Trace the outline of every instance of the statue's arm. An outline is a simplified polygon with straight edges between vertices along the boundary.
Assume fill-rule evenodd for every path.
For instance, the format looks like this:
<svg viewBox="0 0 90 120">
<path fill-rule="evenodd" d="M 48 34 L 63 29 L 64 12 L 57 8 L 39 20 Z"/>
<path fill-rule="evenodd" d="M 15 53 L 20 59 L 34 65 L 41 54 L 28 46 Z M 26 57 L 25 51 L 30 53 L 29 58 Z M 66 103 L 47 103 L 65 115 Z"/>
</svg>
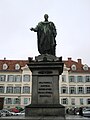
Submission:
<svg viewBox="0 0 90 120">
<path fill-rule="evenodd" d="M 37 32 L 37 29 L 32 27 L 32 28 L 29 29 L 32 31 Z"/>
<path fill-rule="evenodd" d="M 39 22 L 37 26 L 34 28 L 33 27 L 29 29 L 32 31 L 37 32 L 38 32 L 42 24 L 42 22 Z"/>
</svg>

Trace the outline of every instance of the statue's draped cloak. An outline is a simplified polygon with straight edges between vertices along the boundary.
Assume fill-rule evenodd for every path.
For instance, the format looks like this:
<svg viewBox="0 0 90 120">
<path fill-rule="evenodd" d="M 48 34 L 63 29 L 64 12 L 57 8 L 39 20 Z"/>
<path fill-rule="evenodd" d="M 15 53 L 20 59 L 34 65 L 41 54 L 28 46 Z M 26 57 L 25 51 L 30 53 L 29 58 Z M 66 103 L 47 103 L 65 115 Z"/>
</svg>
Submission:
<svg viewBox="0 0 90 120">
<path fill-rule="evenodd" d="M 49 21 L 45 22 L 42 22 L 38 23 L 38 24 L 35 29 L 37 33 L 38 45 L 38 50 L 40 54 L 47 54 L 45 53 L 55 55 L 55 49 L 56 43 L 55 39 L 57 32 L 56 34 L 56 29 L 54 23 L 52 22 L 47 22 Z"/>
</svg>

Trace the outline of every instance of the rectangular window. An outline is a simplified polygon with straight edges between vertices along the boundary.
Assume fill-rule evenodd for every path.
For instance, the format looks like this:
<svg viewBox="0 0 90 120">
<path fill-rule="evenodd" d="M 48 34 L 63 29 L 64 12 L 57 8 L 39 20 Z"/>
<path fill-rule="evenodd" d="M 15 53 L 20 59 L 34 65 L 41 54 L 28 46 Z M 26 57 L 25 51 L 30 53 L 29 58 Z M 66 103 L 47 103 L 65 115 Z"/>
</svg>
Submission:
<svg viewBox="0 0 90 120">
<path fill-rule="evenodd" d="M 15 78 L 15 82 L 21 82 L 21 75 L 16 75 Z"/>
<path fill-rule="evenodd" d="M 62 100 L 61 98 L 61 103 L 64 104 L 68 104 L 68 99 L 67 98 L 63 98 Z"/>
<path fill-rule="evenodd" d="M 20 104 L 20 99 L 18 98 L 14 98 L 14 104 Z"/>
<path fill-rule="evenodd" d="M 14 82 L 14 75 L 8 75 L 8 82 Z"/>
<path fill-rule="evenodd" d="M 87 99 L 87 104 L 89 104 L 90 106 L 90 99 Z"/>
<path fill-rule="evenodd" d="M 85 80 L 86 82 L 90 82 L 90 76 L 85 76 Z"/>
<path fill-rule="evenodd" d="M 90 87 L 86 87 L 86 94 L 90 94 Z"/>
<path fill-rule="evenodd" d="M 62 82 L 66 82 L 66 75 L 62 75 Z"/>
<path fill-rule="evenodd" d="M 30 87 L 28 86 L 23 86 L 23 93 L 28 93 L 29 95 L 30 91 Z"/>
<path fill-rule="evenodd" d="M 0 93 L 4 93 L 4 89 L 5 87 L 4 86 L 0 86 Z"/>
<path fill-rule="evenodd" d="M 69 93 L 72 94 L 76 94 L 76 88 L 74 87 L 69 87 Z"/>
<path fill-rule="evenodd" d="M 12 104 L 12 98 L 6 98 L 6 104 Z"/>
<path fill-rule="evenodd" d="M 6 76 L 7 75 L 0 75 L 0 82 L 5 82 Z"/>
<path fill-rule="evenodd" d="M 17 86 L 18 87 L 14 87 L 14 93 L 16 94 L 17 93 L 21 93 L 21 87 Z"/>
<path fill-rule="evenodd" d="M 69 76 L 69 82 L 75 82 L 75 76 Z"/>
<path fill-rule="evenodd" d="M 68 88 L 66 87 L 61 87 L 61 93 L 64 94 L 68 93 Z"/>
<path fill-rule="evenodd" d="M 13 86 L 8 86 L 6 89 L 6 93 L 13 93 Z"/>
<path fill-rule="evenodd" d="M 71 105 L 75 105 L 75 99 L 73 97 L 71 100 Z"/>
<path fill-rule="evenodd" d="M 26 82 L 30 82 L 30 75 L 24 75 L 23 77 L 23 81 Z"/>
<path fill-rule="evenodd" d="M 28 98 L 24 98 L 24 104 L 28 104 Z"/>
<path fill-rule="evenodd" d="M 78 94 L 84 94 L 84 87 L 78 87 Z"/>
<path fill-rule="evenodd" d="M 80 98 L 80 105 L 83 105 L 83 98 Z"/>
<path fill-rule="evenodd" d="M 77 82 L 83 82 L 83 77 L 81 76 L 77 76 Z"/>
</svg>

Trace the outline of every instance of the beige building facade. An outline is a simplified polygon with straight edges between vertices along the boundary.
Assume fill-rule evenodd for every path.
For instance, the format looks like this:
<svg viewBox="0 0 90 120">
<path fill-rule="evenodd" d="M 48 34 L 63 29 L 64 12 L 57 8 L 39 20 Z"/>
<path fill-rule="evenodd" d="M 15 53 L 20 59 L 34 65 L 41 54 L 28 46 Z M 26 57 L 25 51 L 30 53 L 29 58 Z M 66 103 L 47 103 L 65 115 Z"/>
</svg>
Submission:
<svg viewBox="0 0 90 120">
<path fill-rule="evenodd" d="M 0 60 L 0 98 L 4 97 L 4 108 L 12 108 L 18 106 L 20 106 L 24 108 L 27 105 L 31 103 L 32 85 L 32 74 L 27 65 L 28 61 L 24 60 Z M 59 87 L 60 103 L 68 108 L 86 106 L 90 106 L 90 69 L 85 63 L 83 66 L 81 58 L 76 61 L 74 61 L 70 58 L 68 58 L 68 60 L 63 61 L 64 63 L 64 67 L 62 75 L 59 78 Z"/>
<path fill-rule="evenodd" d="M 69 59 L 63 62 L 65 63 L 64 66 L 64 70 L 61 76 L 60 77 L 60 103 L 64 105 L 65 106 L 67 107 L 65 108 L 80 107 L 90 107 L 90 67 L 89 69 L 88 65 L 84 64 L 83 66 L 82 61 L 83 60 L 79 59 L 78 58 L 77 62 L 72 60 L 71 58 L 67 58 Z"/>
</svg>

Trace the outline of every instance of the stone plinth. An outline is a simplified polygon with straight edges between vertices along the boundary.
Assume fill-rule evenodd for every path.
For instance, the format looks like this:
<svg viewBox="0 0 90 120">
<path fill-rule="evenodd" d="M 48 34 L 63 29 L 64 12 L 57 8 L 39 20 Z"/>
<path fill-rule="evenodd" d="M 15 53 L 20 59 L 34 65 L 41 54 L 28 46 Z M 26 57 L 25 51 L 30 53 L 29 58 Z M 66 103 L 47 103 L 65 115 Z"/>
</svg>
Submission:
<svg viewBox="0 0 90 120">
<path fill-rule="evenodd" d="M 41 55 L 36 57 L 35 60 L 32 60 L 30 57 L 29 60 L 28 66 L 32 73 L 32 95 L 31 104 L 27 106 L 26 105 L 25 112 L 25 116 L 58 116 L 65 117 L 65 110 L 64 106 L 60 105 L 59 102 L 59 76 L 63 71 L 63 67 L 64 63 L 62 61 L 62 57 L 59 58 L 51 55 L 45 54 L 46 55 Z"/>
<path fill-rule="evenodd" d="M 59 104 L 31 104 L 28 106 L 26 106 L 26 116 L 59 116 L 64 117 L 65 115 L 65 107 Z"/>
</svg>

